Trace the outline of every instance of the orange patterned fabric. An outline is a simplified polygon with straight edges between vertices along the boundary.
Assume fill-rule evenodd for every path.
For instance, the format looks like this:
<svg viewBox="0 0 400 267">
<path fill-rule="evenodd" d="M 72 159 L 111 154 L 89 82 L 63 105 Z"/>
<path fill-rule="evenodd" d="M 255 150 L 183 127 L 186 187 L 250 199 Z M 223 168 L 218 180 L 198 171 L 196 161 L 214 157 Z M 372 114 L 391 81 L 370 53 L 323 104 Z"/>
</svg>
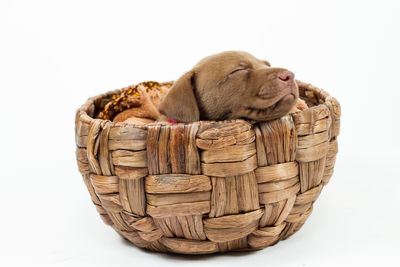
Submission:
<svg viewBox="0 0 400 267">
<path fill-rule="evenodd" d="M 172 83 L 161 83 L 153 81 L 146 81 L 138 84 L 123 88 L 121 94 L 116 94 L 112 95 L 112 101 L 106 104 L 102 112 L 99 113 L 98 118 L 103 119 L 113 120 L 114 117 L 119 113 L 125 110 L 136 106 L 140 106 L 140 100 L 139 102 L 140 94 L 138 88 L 140 85 L 144 86 L 147 92 L 154 90 L 160 90 L 160 86 L 164 86 L 168 88 L 171 87 Z"/>
</svg>

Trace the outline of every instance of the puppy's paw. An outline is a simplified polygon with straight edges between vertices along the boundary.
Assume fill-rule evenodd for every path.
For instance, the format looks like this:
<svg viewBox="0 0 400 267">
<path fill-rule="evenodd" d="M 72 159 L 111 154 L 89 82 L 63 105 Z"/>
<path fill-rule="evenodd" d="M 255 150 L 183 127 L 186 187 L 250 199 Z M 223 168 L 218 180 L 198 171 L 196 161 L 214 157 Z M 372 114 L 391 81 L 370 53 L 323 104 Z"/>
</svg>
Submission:
<svg viewBox="0 0 400 267">
<path fill-rule="evenodd" d="M 168 120 L 168 118 L 164 115 L 161 114 L 157 120 L 153 123 L 151 124 L 154 125 L 167 125 L 171 124 Z"/>
<path fill-rule="evenodd" d="M 290 113 L 294 113 L 308 109 L 308 107 L 304 100 L 303 100 L 300 98 L 298 98 L 296 105 L 292 107 L 292 109 L 288 112 Z"/>
</svg>

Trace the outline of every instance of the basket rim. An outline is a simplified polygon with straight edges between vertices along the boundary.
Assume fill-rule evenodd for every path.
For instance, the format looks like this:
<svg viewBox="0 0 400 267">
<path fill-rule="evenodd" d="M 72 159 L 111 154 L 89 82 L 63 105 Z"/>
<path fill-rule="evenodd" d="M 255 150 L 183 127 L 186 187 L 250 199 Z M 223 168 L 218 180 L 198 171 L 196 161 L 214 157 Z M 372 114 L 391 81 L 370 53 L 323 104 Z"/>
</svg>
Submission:
<svg viewBox="0 0 400 267">
<path fill-rule="evenodd" d="M 101 123 L 106 124 L 110 127 L 131 127 L 143 129 L 148 129 L 149 126 L 158 125 L 156 122 L 152 123 L 140 124 L 121 122 L 113 122 L 107 119 L 94 118 L 94 114 L 96 102 L 106 98 L 108 98 L 117 93 L 121 93 L 122 89 L 118 89 L 114 90 L 111 90 L 101 94 L 88 98 L 86 102 L 76 111 L 76 121 L 80 120 L 91 125 L 95 121 L 101 121 Z M 314 101 L 313 105 L 307 109 L 302 111 L 298 111 L 284 116 L 283 117 L 299 115 L 312 112 L 316 109 L 324 108 L 326 102 L 331 102 L 332 106 L 338 107 L 335 111 L 337 117 L 340 117 L 340 106 L 339 102 L 324 90 L 314 86 L 312 84 L 303 82 L 299 80 L 296 80 L 299 90 L 299 94 L 302 99 L 306 99 L 312 102 Z M 203 120 L 194 122 L 186 123 L 169 124 L 163 126 L 170 127 L 181 124 L 190 125 L 199 123 L 204 124 L 219 124 L 242 123 L 254 124 L 251 120 L 239 119 L 234 119 L 232 120 L 210 121 Z M 317 99 L 309 99 L 311 98 L 303 93 L 307 90 L 312 91 L 317 97 Z M 318 99 L 318 103 L 314 102 Z"/>
</svg>

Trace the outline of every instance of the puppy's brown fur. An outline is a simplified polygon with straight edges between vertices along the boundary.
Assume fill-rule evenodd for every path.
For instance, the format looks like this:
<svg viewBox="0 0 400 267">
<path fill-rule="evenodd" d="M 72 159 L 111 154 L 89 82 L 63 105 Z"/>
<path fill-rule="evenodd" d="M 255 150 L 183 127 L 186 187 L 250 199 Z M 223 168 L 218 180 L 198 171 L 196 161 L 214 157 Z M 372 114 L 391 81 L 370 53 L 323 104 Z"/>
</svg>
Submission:
<svg viewBox="0 0 400 267">
<path fill-rule="evenodd" d="M 158 109 L 161 99 L 165 97 L 168 92 L 166 87 L 162 85 L 157 90 L 147 91 L 143 85 L 139 85 L 137 89 L 139 93 L 139 97 L 132 97 L 132 100 L 128 97 L 127 101 L 130 101 L 131 104 L 137 106 L 124 111 L 115 116 L 113 120 L 115 122 L 125 122 L 135 124 L 144 124 L 153 122 L 159 118 L 160 114 Z"/>
<path fill-rule="evenodd" d="M 248 53 L 237 51 L 229 51 L 210 56 L 203 59 L 175 82 L 159 106 L 160 113 L 179 122 L 191 122 L 201 120 L 218 120 L 244 118 L 260 121 L 276 119 L 290 112 L 298 100 L 298 89 L 292 72 L 282 68 L 274 68 L 266 61 L 260 60 Z M 301 102 L 300 107 L 305 108 Z"/>
</svg>

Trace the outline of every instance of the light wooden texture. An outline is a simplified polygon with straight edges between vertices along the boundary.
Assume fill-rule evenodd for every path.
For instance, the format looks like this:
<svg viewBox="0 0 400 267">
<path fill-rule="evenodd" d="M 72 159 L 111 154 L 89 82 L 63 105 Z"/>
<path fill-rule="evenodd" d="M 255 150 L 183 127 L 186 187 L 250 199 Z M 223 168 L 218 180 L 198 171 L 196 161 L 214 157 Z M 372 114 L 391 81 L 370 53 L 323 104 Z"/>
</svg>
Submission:
<svg viewBox="0 0 400 267">
<path fill-rule="evenodd" d="M 228 121 L 204 121 L 187 124 L 165 124 L 133 125 L 94 118 L 119 90 L 106 93 L 89 99 L 76 113 L 75 134 L 77 165 L 94 205 L 102 220 L 125 238 L 139 247 L 154 251 L 184 254 L 205 254 L 221 252 L 261 249 L 273 245 L 297 232 L 312 213 L 313 205 L 332 176 L 338 150 L 338 138 L 341 112 L 339 103 L 326 92 L 309 84 L 298 82 L 300 96 L 309 104 L 309 109 L 284 116 L 276 120 L 265 122 L 251 122 L 240 119 Z"/>
<path fill-rule="evenodd" d="M 328 149 L 329 142 L 325 142 L 315 146 L 309 147 L 302 149 L 297 150 L 296 159 L 299 162 L 308 162 L 320 159 L 326 156 Z"/>
<path fill-rule="evenodd" d="M 270 166 L 262 167 L 257 168 L 255 172 L 257 180 L 258 183 L 262 183 L 266 182 L 277 181 L 288 179 L 289 179 L 298 175 L 299 171 L 297 162 L 286 162 L 288 163 L 283 163 L 271 165 Z"/>
<path fill-rule="evenodd" d="M 228 146 L 223 148 L 206 150 L 201 153 L 201 161 L 205 163 L 226 162 L 231 162 L 242 161 L 254 155 L 256 152 L 255 143 L 240 145 Z"/>
<path fill-rule="evenodd" d="M 146 167 L 147 165 L 147 155 L 146 151 L 139 151 L 135 152 L 126 150 L 116 150 L 111 152 L 112 160 L 113 164 L 118 166 L 137 167 Z"/>
<path fill-rule="evenodd" d="M 147 202 L 148 203 L 154 206 L 166 205 L 184 203 L 198 202 L 205 201 L 209 201 L 211 193 L 209 192 L 193 192 L 191 193 L 181 193 L 159 194 L 146 194 L 146 198 Z"/>
<path fill-rule="evenodd" d="M 262 216 L 263 212 L 263 211 L 259 209 L 254 211 L 242 214 L 234 215 L 230 215 L 224 216 L 217 218 L 211 218 L 203 220 L 204 227 L 206 227 L 210 229 L 224 229 L 228 227 L 226 226 L 238 228 L 244 227 L 258 220 Z"/>
<path fill-rule="evenodd" d="M 251 124 L 241 120 L 237 120 L 236 122 L 217 123 L 201 124 L 199 128 L 196 140 L 196 144 L 198 148 L 206 150 L 209 149 L 219 149 L 227 147 L 233 145 L 239 145 L 250 144 L 254 141 L 255 137 L 254 131 L 251 127 Z"/>
<path fill-rule="evenodd" d="M 279 240 L 279 236 L 282 232 L 286 225 L 286 223 L 282 223 L 276 226 L 264 227 L 263 227 L 251 233 L 248 238 L 248 243 L 250 247 L 255 248 L 263 248 L 273 244 Z"/>
<path fill-rule="evenodd" d="M 147 214 L 155 218 L 169 217 L 173 216 L 177 216 L 196 215 L 208 213 L 210 210 L 210 201 L 200 201 L 202 202 L 184 203 L 174 204 L 168 205 L 154 206 L 147 203 Z"/>
<path fill-rule="evenodd" d="M 263 204 L 278 202 L 296 195 L 299 192 L 300 188 L 300 183 L 298 183 L 286 189 L 270 192 L 264 193 L 260 193 L 259 195 L 260 203 Z"/>
<path fill-rule="evenodd" d="M 207 254 L 214 253 L 218 251 L 218 247 L 216 243 L 209 241 L 203 241 L 189 240 L 178 238 L 162 238 L 161 242 L 167 247 L 169 251 L 176 253 L 183 254 Z"/>
<path fill-rule="evenodd" d="M 146 140 L 131 140 L 127 139 L 117 140 L 119 139 L 111 140 L 113 139 L 109 140 L 108 146 L 110 150 L 117 150 L 121 149 L 137 151 L 146 149 Z"/>
<path fill-rule="evenodd" d="M 219 178 L 221 177 L 212 177 L 211 209 L 208 217 L 218 217 L 229 214 L 236 214 L 240 212 L 246 212 L 260 208 L 259 207 L 259 201 L 258 197 L 257 184 L 254 173 L 252 172 L 247 174 L 231 177 Z"/>
<path fill-rule="evenodd" d="M 188 239 L 202 240 L 206 240 L 206 238 L 203 227 L 202 219 L 202 215 L 188 215 L 186 216 L 174 216 L 162 218 L 154 218 L 155 222 L 159 228 L 162 232 L 164 236 L 169 237 L 182 237 Z"/>
<path fill-rule="evenodd" d="M 209 240 L 216 242 L 223 242 L 235 240 L 240 238 L 245 237 L 254 231 L 258 228 L 258 223 L 257 221 L 250 224 L 240 228 L 231 227 L 222 229 L 218 229 L 206 228 L 204 230 L 206 235 Z"/>
<path fill-rule="evenodd" d="M 209 176 L 223 177 L 232 176 L 240 174 L 244 174 L 253 171 L 257 166 L 257 160 L 255 155 L 239 162 L 225 163 L 227 162 L 217 163 L 208 163 L 210 164 L 202 163 L 201 165 L 202 173 Z"/>
<path fill-rule="evenodd" d="M 126 127 L 113 127 L 110 132 L 109 137 L 110 140 L 146 140 L 147 135 L 147 131 L 144 129 L 137 128 L 132 126 L 128 126 Z"/>
<path fill-rule="evenodd" d="M 93 186 L 97 194 L 103 194 L 118 193 L 119 191 L 119 181 L 117 176 L 106 176 L 91 174 L 90 176 L 92 183 Z"/>
<path fill-rule="evenodd" d="M 137 168 L 126 166 L 115 166 L 114 169 L 115 169 L 115 173 L 118 177 L 119 179 L 128 180 L 133 180 L 142 178 L 148 175 L 148 169 L 145 167 L 135 167 Z"/>
<path fill-rule="evenodd" d="M 279 119 L 268 122 L 261 122 L 258 124 L 261 134 L 261 138 L 265 151 L 265 159 L 261 160 L 269 165 L 281 163 L 294 161 L 296 153 L 297 136 L 292 117 L 287 115 Z M 257 155 L 260 157 L 263 155 L 259 154 Z"/>
<path fill-rule="evenodd" d="M 167 174 L 165 175 L 150 175 L 146 177 L 145 182 L 145 186 L 146 192 L 151 193 L 159 194 L 166 193 L 185 193 L 194 192 L 211 191 L 211 182 L 209 177 L 204 175 L 196 175 L 174 174 Z"/>
<path fill-rule="evenodd" d="M 200 125 L 194 123 L 190 125 L 179 124 L 172 127 L 157 125 L 150 126 L 148 129 L 147 144 L 147 155 L 149 174 L 167 174 L 165 173 L 181 174 L 185 173 L 190 174 L 201 174 L 200 163 L 200 156 L 195 143 L 196 134 Z"/>
<path fill-rule="evenodd" d="M 144 216 L 145 214 L 146 201 L 145 196 L 144 184 L 143 177 L 142 179 L 128 180 L 120 180 L 120 199 L 125 201 L 126 199 L 129 204 L 130 208 L 130 210 L 131 212 L 138 215 Z"/>
<path fill-rule="evenodd" d="M 203 220 L 204 226 L 204 231 L 208 239 L 212 241 L 219 242 L 223 242 L 230 241 L 245 237 L 257 229 L 258 222 L 263 213 L 263 211 L 259 209 L 254 211 L 243 214 L 231 215 L 224 216 L 217 218 L 211 218 Z"/>
</svg>

